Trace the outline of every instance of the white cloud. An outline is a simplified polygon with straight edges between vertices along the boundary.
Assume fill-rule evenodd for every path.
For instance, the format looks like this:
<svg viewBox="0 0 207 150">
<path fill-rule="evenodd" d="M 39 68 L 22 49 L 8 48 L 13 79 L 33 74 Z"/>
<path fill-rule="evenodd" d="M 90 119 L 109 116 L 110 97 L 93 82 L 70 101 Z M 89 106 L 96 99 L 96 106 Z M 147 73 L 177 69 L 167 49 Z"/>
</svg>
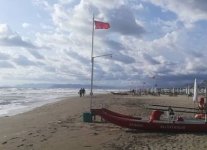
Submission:
<svg viewBox="0 0 207 150">
<path fill-rule="evenodd" d="M 24 22 L 22 25 L 23 28 L 27 28 L 31 25 L 28 23 Z"/>
<path fill-rule="evenodd" d="M 11 34 L 11 31 L 7 24 L 0 24 L 0 38 L 7 36 Z"/>
<path fill-rule="evenodd" d="M 131 80 L 145 80 L 154 74 L 164 77 L 169 77 L 171 81 L 177 77 L 182 77 L 188 73 L 191 75 L 206 67 L 198 61 L 205 62 L 201 56 L 206 55 L 205 51 L 206 47 L 201 43 L 196 46 L 195 45 L 199 38 L 193 39 L 190 34 L 194 35 L 193 32 L 197 32 L 197 28 L 185 28 L 192 25 L 196 26 L 195 22 L 207 18 L 203 15 L 205 11 L 198 2 L 194 1 L 182 2 L 177 0 L 173 1 L 143 0 L 141 2 L 122 0 L 109 0 L 105 1 L 95 0 L 83 0 L 77 1 L 67 0 L 65 1 L 61 0 L 55 2 L 43 0 L 34 0 L 35 6 L 52 18 L 46 18 L 50 22 L 45 21 L 39 22 L 41 29 L 34 34 L 33 41 L 28 36 L 26 39 L 18 32 L 12 31 L 7 24 L 0 24 L 0 57 L 1 65 L 5 70 L 7 66 L 9 70 L 1 74 L 17 80 L 27 80 L 51 82 L 70 82 L 77 83 L 83 80 L 87 83 L 90 82 L 91 60 L 90 62 L 91 50 L 92 20 L 92 14 L 94 13 L 97 20 L 109 22 L 112 27 L 108 30 L 95 30 L 94 45 L 94 56 L 111 53 L 113 54 L 112 59 L 108 58 L 95 58 L 95 79 L 96 83 L 107 83 L 105 84 L 123 83 L 127 84 Z M 152 10 L 144 11 L 154 5 L 159 6 L 166 11 L 160 11 L 163 16 L 160 16 Z M 178 16 L 178 18 L 161 18 L 169 13 L 169 10 Z M 32 30 L 33 26 L 27 23 L 22 23 L 24 29 L 28 27 Z M 146 1 L 150 1 L 153 5 L 148 7 Z M 204 27 L 199 27 L 201 35 Z M 191 10 L 197 7 L 196 14 Z M 203 42 L 206 36 L 200 36 Z M 15 75 L 9 71 L 17 71 Z M 37 12 L 43 17 L 44 16 L 41 12 Z M 181 25 L 183 22 L 185 26 Z M 199 50 L 202 52 L 195 52 Z"/>
</svg>

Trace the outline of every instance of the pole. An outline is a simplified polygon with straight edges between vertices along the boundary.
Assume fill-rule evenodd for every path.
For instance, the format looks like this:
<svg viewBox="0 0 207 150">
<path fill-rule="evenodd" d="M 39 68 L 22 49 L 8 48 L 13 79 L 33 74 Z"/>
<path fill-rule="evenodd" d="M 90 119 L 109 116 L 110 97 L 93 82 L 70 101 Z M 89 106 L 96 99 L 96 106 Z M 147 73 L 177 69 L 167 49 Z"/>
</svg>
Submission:
<svg viewBox="0 0 207 150">
<path fill-rule="evenodd" d="M 93 72 L 94 62 L 93 51 L 94 37 L 94 15 L 93 13 L 93 17 L 92 30 L 92 43 L 91 58 L 91 84 L 90 99 L 90 111 L 92 107 L 92 103 L 93 91 Z"/>
<path fill-rule="evenodd" d="M 187 95 L 189 101 L 190 88 L 188 83 L 187 91 Z"/>
<path fill-rule="evenodd" d="M 205 114 L 205 123 L 207 123 L 207 110 L 206 105 L 205 106 L 204 104 Z M 205 92 L 206 100 L 205 104 L 207 103 L 207 88 L 205 88 Z"/>
<path fill-rule="evenodd" d="M 94 15 L 93 13 L 93 17 L 92 30 L 92 45 L 91 58 L 91 63 L 92 61 L 93 56 L 93 52 L 94 38 Z"/>
</svg>

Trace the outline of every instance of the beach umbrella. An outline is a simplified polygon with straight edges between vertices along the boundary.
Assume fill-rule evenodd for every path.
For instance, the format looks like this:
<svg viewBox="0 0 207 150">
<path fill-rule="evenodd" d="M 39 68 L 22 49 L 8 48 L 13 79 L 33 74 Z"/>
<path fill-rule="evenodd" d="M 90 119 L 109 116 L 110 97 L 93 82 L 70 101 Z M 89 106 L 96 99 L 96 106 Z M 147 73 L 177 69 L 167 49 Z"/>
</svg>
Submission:
<svg viewBox="0 0 207 150">
<path fill-rule="evenodd" d="M 197 84 L 196 79 L 195 77 L 194 86 L 194 90 L 193 101 L 195 102 L 197 99 Z"/>
</svg>

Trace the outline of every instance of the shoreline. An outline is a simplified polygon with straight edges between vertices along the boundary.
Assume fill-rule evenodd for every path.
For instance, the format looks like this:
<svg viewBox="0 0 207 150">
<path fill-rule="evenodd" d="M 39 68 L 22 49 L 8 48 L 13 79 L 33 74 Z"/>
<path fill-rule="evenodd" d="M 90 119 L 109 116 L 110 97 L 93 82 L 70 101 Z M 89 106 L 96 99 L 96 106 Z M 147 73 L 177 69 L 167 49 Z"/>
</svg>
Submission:
<svg viewBox="0 0 207 150">
<path fill-rule="evenodd" d="M 43 107 L 48 105 L 57 103 L 61 101 L 64 101 L 65 99 L 69 99 L 73 100 L 71 99 L 75 98 L 79 96 L 74 96 L 74 95 L 72 96 L 68 96 L 56 98 L 52 99 L 48 101 L 44 101 L 44 104 L 43 102 L 41 103 L 37 103 L 34 105 L 28 106 L 24 108 L 22 108 L 11 110 L 5 114 L 0 115 L 0 118 L 5 117 L 10 117 L 23 114 L 34 110 L 40 108 L 38 107 Z M 13 112 L 10 112 L 11 111 Z"/>
<path fill-rule="evenodd" d="M 84 123 L 82 116 L 83 112 L 89 111 L 90 97 L 89 95 L 84 97 L 70 97 L 57 102 L 38 107 L 31 111 L 13 116 L 0 118 L 0 149 L 9 150 L 25 150 L 29 149 L 36 150 L 55 150 L 59 149 L 64 150 L 72 149 L 81 150 L 85 149 L 96 150 L 101 149 L 106 150 L 129 149 L 150 149 L 154 150 L 163 149 L 207 149 L 207 143 L 205 142 L 207 138 L 205 134 L 190 134 L 156 133 L 152 133 L 140 131 L 135 132 L 135 133 L 127 129 L 121 128 L 109 123 Z M 173 97 L 165 96 L 156 97 L 154 96 L 120 96 L 109 94 L 99 94 L 94 96 L 93 101 L 93 107 L 98 108 L 103 106 L 115 111 L 125 114 L 144 117 L 142 116 L 149 117 L 150 111 L 146 110 L 142 107 L 145 104 L 157 104 L 181 106 L 192 107 L 193 105 L 192 100 L 188 99 L 184 96 Z"/>
<path fill-rule="evenodd" d="M 6 88 L 1 89 L 0 111 L 0 117 L 3 116 L 12 116 L 17 114 L 26 112 L 42 106 L 49 103 L 53 103 L 66 98 L 71 97 L 77 97 L 79 96 L 78 91 L 80 89 L 72 88 L 37 88 L 39 89 L 33 88 L 23 88 L 25 89 L 19 88 Z M 95 90 L 96 94 L 102 93 L 106 93 L 107 91 L 99 89 Z M 86 89 L 87 91 L 88 93 L 89 89 Z"/>
</svg>

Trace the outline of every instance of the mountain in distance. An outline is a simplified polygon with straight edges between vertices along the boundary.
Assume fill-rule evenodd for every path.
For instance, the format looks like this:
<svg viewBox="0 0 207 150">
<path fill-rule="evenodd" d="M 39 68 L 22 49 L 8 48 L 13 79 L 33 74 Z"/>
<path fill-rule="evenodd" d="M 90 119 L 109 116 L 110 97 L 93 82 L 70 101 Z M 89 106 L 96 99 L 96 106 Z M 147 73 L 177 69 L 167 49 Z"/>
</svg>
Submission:
<svg viewBox="0 0 207 150">
<path fill-rule="evenodd" d="M 44 83 L 41 83 L 37 84 L 26 84 L 18 85 L 15 87 L 22 88 L 85 88 L 89 89 L 91 86 L 92 85 L 82 84 L 56 84 Z M 104 89 L 117 89 L 121 87 L 106 86 L 98 86 L 94 85 L 93 88 Z"/>
</svg>

